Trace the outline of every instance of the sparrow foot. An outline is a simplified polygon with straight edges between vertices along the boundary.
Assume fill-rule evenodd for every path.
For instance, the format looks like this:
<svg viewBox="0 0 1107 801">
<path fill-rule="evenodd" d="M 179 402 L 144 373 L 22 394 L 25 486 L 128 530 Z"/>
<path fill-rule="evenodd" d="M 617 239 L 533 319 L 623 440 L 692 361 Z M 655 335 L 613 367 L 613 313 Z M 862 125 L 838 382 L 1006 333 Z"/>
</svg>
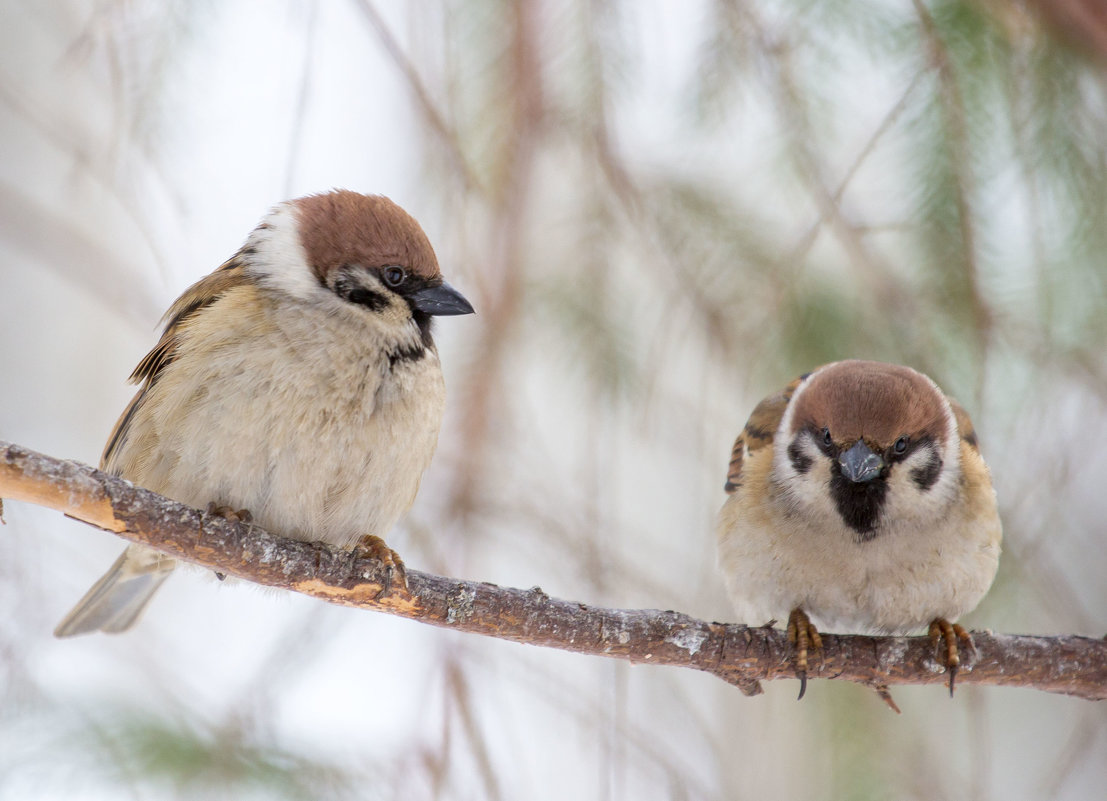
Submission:
<svg viewBox="0 0 1107 801">
<path fill-rule="evenodd" d="M 808 661 L 808 650 L 820 650 L 822 646 L 822 640 L 816 628 L 802 609 L 797 608 L 790 613 L 787 626 L 787 639 L 796 648 L 795 659 L 796 674 L 800 681 L 800 690 L 797 700 L 803 699 L 806 690 Z"/>
<path fill-rule="evenodd" d="M 216 516 L 221 517 L 231 522 L 239 522 L 249 524 L 252 520 L 252 515 L 250 511 L 245 509 L 234 510 L 231 506 L 221 505 L 212 502 L 208 504 L 205 513 L 209 516 Z"/>
<path fill-rule="evenodd" d="M 385 580 L 378 598 L 392 593 L 394 578 L 397 585 L 404 593 L 408 591 L 405 566 L 399 554 L 388 546 L 382 538 L 374 535 L 365 535 L 359 539 L 355 545 L 353 553 L 356 558 L 370 558 L 382 563 L 385 568 Z"/>
<path fill-rule="evenodd" d="M 958 624 L 953 624 L 942 618 L 937 618 L 930 623 L 929 630 L 929 637 L 936 650 L 939 645 L 939 640 L 944 641 L 945 651 L 945 665 L 949 672 L 949 686 L 950 696 L 954 697 L 955 681 L 961 663 L 958 645 L 958 640 L 963 642 L 967 651 L 974 651 L 974 646 L 968 631 Z"/>
<path fill-rule="evenodd" d="M 210 502 L 206 508 L 205 513 L 208 516 L 216 516 L 221 517 L 231 522 L 239 522 L 249 524 L 252 522 L 252 514 L 249 510 L 245 509 L 234 510 L 231 506 L 219 505 L 214 502 Z M 213 571 L 218 580 L 222 582 L 226 579 L 226 574 L 218 571 Z"/>
</svg>

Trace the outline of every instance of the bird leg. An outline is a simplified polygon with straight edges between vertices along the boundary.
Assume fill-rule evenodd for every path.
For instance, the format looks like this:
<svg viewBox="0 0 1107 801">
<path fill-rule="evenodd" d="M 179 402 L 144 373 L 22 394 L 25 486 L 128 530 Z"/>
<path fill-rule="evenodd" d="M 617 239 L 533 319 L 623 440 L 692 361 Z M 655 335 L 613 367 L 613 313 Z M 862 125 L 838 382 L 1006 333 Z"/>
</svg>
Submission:
<svg viewBox="0 0 1107 801">
<path fill-rule="evenodd" d="M 353 553 L 355 558 L 370 558 L 382 563 L 385 568 L 385 578 L 379 597 L 389 594 L 392 589 L 393 577 L 398 576 L 398 585 L 404 593 L 408 592 L 405 565 L 399 554 L 388 546 L 383 539 L 375 535 L 365 535 L 360 538 L 354 546 Z"/>
<path fill-rule="evenodd" d="M 252 521 L 252 515 L 250 511 L 246 509 L 235 510 L 231 507 L 226 505 L 220 505 L 210 501 L 204 513 L 208 516 L 218 516 L 231 522 L 240 523 L 245 523 L 249 525 Z M 218 571 L 213 571 L 219 581 L 224 581 L 227 575 Z"/>
<path fill-rule="evenodd" d="M 822 648 L 822 640 L 816 628 L 802 609 L 796 608 L 790 614 L 787 626 L 787 639 L 796 648 L 795 661 L 796 674 L 801 683 L 797 700 L 802 699 L 806 691 L 808 658 L 808 650 L 818 650 Z"/>
<path fill-rule="evenodd" d="M 929 630 L 929 637 L 936 650 L 940 639 L 944 641 L 945 658 L 944 662 L 949 672 L 950 679 L 949 683 L 950 697 L 954 696 L 955 680 L 961 664 L 958 646 L 958 640 L 963 641 L 967 650 L 974 650 L 973 642 L 967 630 L 958 624 L 952 623 L 942 618 L 937 618 L 930 623 Z"/>
</svg>

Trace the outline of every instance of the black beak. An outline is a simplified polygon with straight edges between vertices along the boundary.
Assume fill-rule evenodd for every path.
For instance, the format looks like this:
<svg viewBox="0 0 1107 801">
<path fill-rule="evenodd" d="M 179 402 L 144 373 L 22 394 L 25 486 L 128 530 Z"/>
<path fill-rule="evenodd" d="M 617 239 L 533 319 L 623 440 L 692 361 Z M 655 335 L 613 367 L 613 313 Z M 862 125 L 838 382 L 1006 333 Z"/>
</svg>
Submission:
<svg viewBox="0 0 1107 801">
<path fill-rule="evenodd" d="M 839 462 L 842 474 L 852 482 L 857 483 L 867 482 L 879 476 L 885 465 L 884 460 L 872 451 L 862 440 L 858 440 L 853 446 L 839 456 Z"/>
<path fill-rule="evenodd" d="M 460 315 L 473 313 L 474 309 L 464 296 L 445 281 L 440 284 L 424 288 L 409 295 L 409 300 L 415 309 L 428 315 L 437 316 Z"/>
</svg>

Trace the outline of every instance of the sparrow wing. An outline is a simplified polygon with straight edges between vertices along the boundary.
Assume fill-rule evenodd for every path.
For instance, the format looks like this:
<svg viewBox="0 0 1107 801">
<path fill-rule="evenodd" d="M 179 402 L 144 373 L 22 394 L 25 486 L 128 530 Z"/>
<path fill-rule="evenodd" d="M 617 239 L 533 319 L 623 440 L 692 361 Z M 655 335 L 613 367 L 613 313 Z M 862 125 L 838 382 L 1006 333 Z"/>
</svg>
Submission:
<svg viewBox="0 0 1107 801">
<path fill-rule="evenodd" d="M 241 251 L 212 273 L 206 276 L 186 290 L 171 306 L 162 319 L 166 324 L 159 342 L 140 362 L 128 379 L 133 383 L 142 383 L 142 387 L 128 405 L 114 427 L 101 458 L 101 469 L 111 470 L 113 461 L 126 437 L 134 413 L 163 370 L 175 359 L 180 345 L 180 334 L 185 323 L 230 290 L 248 282 L 243 259 Z"/>
<path fill-rule="evenodd" d="M 765 398 L 754 409 L 743 430 L 737 438 L 733 446 L 724 488 L 727 494 L 734 494 L 741 486 L 743 465 L 750 455 L 772 444 L 775 435 L 786 408 L 798 386 L 812 374 L 808 373 L 795 379 L 781 391 Z"/>
<path fill-rule="evenodd" d="M 952 398 L 948 398 L 952 410 L 957 424 L 959 436 L 964 444 L 973 451 L 979 453 L 978 442 L 974 426 L 968 413 L 957 401 Z"/>
</svg>

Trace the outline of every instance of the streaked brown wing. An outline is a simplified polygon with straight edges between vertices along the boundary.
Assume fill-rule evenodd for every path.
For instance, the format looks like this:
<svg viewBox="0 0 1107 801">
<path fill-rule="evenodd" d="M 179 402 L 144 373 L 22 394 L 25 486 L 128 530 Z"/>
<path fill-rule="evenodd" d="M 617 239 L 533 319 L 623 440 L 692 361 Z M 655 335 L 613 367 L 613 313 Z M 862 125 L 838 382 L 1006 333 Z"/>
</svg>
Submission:
<svg viewBox="0 0 1107 801">
<path fill-rule="evenodd" d="M 175 359 L 180 343 L 180 334 L 187 321 L 233 288 L 248 282 L 240 252 L 226 262 L 213 272 L 191 286 L 173 303 L 163 318 L 166 324 L 159 342 L 139 363 L 129 378 L 132 383 L 142 383 L 142 387 L 128 405 L 114 427 L 100 461 L 101 468 L 106 469 L 126 437 L 134 413 L 163 370 Z"/>
<path fill-rule="evenodd" d="M 785 389 L 762 400 L 755 408 L 741 433 L 737 438 L 733 446 L 724 490 L 729 494 L 733 494 L 741 487 L 742 469 L 746 456 L 772 444 L 775 434 L 789 402 L 797 387 L 810 376 L 810 372 L 790 382 Z"/>
<path fill-rule="evenodd" d="M 974 426 L 966 410 L 953 398 L 948 398 L 949 402 L 957 423 L 959 436 L 972 450 L 979 452 L 978 442 Z"/>
<path fill-rule="evenodd" d="M 155 380 L 159 372 L 174 359 L 179 342 L 179 335 L 182 325 L 195 314 L 212 303 L 232 288 L 247 282 L 245 267 L 238 253 L 219 268 L 190 287 L 174 302 L 162 318 L 166 323 L 162 336 L 158 343 L 140 362 L 128 379 L 133 383 Z"/>
</svg>

